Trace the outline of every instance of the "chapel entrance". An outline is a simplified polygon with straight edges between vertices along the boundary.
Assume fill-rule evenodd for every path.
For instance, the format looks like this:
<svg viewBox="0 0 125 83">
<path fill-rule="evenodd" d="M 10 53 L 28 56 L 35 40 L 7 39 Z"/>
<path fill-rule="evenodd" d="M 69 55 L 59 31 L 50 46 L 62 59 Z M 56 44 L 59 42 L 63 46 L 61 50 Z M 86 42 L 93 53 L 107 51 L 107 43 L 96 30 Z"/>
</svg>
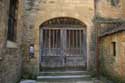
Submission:
<svg viewBox="0 0 125 83">
<path fill-rule="evenodd" d="M 77 68 L 81 67 L 86 68 L 87 61 L 87 57 L 86 38 L 86 26 L 84 25 L 79 21 L 75 19 L 67 18 L 54 18 L 56 19 L 52 19 L 44 23 L 41 27 L 40 43 L 41 47 L 41 53 L 40 51 L 41 59 L 40 66 L 43 68 L 70 68 Z"/>
</svg>

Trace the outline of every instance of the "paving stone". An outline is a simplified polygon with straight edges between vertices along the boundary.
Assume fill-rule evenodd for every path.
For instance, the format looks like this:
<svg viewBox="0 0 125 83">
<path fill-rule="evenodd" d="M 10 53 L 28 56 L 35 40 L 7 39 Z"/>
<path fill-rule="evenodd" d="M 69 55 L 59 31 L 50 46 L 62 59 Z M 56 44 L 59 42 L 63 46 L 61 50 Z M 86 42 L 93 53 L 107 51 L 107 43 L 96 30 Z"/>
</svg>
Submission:
<svg viewBox="0 0 125 83">
<path fill-rule="evenodd" d="M 38 83 L 34 80 L 24 80 L 19 83 Z"/>
</svg>

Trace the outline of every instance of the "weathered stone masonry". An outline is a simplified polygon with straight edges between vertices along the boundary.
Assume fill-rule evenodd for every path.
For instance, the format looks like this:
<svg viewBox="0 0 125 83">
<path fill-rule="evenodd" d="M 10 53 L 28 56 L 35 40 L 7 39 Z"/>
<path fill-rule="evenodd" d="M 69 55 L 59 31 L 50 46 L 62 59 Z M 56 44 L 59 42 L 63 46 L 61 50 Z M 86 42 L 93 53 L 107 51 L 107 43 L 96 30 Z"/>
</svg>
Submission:
<svg viewBox="0 0 125 83">
<path fill-rule="evenodd" d="M 124 24 L 120 23 L 121 24 L 117 23 L 113 23 L 115 24 L 101 24 L 103 25 L 102 27 L 104 28 L 100 29 L 100 61 L 101 69 L 100 67 L 101 73 L 102 74 L 105 76 L 108 76 L 109 79 L 112 79 L 116 81 L 116 82 L 123 81 L 124 81 L 125 73 L 124 74 L 125 70 L 125 63 L 124 59 L 125 57 L 124 52 L 125 44 L 124 46 L 125 39 L 124 41 L 125 37 L 125 31 L 124 33 L 125 28 Z M 105 27 L 109 27 L 110 28 L 107 28 Z M 105 28 L 105 30 L 103 29 Z"/>
<path fill-rule="evenodd" d="M 19 0 L 17 15 L 16 20 L 17 18 L 17 23 L 16 30 L 17 28 L 16 34 L 17 32 L 16 38 L 16 42 L 9 41 L 7 40 L 8 24 L 9 0 L 1 0 L 0 3 L 0 83 L 14 83 L 20 78 L 21 74 L 25 74 L 22 76 L 28 78 L 30 75 L 32 79 L 33 78 L 40 72 L 39 62 L 40 56 L 40 39 L 39 41 L 40 35 L 40 29 L 42 28 L 39 26 L 48 20 L 57 18 L 62 17 L 74 18 L 80 21 L 84 24 L 86 25 L 87 33 L 87 70 L 91 71 L 95 71 L 96 69 L 96 49 L 97 29 L 97 25 L 99 25 L 98 28 L 99 29 L 101 33 L 106 33 L 110 30 L 114 29 L 114 24 L 112 24 L 112 22 L 119 23 L 125 19 L 125 8 L 124 3 L 125 5 L 125 0 L 119 0 L 119 2 L 115 4 L 111 2 L 116 0 Z M 120 74 L 124 71 L 123 65 L 119 68 L 116 66 L 113 68 L 117 70 L 115 71 L 110 72 L 111 65 L 109 65 L 105 66 L 109 69 L 106 70 L 111 74 L 113 73 L 117 73 L 121 76 L 125 73 Z M 124 34 L 120 32 L 120 33 L 112 35 L 107 36 L 102 39 L 101 43 L 103 43 L 107 46 L 109 44 L 105 44 L 105 41 L 107 41 L 111 38 L 114 39 L 120 36 L 124 38 Z M 34 43 L 35 47 L 35 58 L 34 58 L 30 60 L 29 57 L 29 45 Z M 108 57 L 108 53 L 105 59 L 110 60 L 111 58 L 112 57 Z M 105 49 L 105 47 L 101 46 L 101 50 Z M 118 65 L 122 63 L 122 62 L 118 63 L 116 64 Z M 107 61 L 106 65 L 110 62 Z M 99 55 L 103 55 L 103 52 L 102 54 Z M 24 12 L 23 10 L 24 7 Z M 23 73 L 20 72 L 22 71 Z"/>
<path fill-rule="evenodd" d="M 27 68 L 27 72 L 31 73 L 32 71 L 39 72 L 39 42 L 39 37 L 40 25 L 46 21 L 50 19 L 61 17 L 68 17 L 75 18 L 86 24 L 87 28 L 87 44 L 88 48 L 87 49 L 88 57 L 89 61 L 88 59 L 89 66 L 88 64 L 88 69 L 93 70 L 91 71 L 96 70 L 95 66 L 96 60 L 96 38 L 97 34 L 96 29 L 97 29 L 96 24 L 96 22 L 102 22 L 102 24 L 106 22 L 107 23 L 113 21 L 117 22 L 120 18 L 121 19 L 123 20 L 125 17 L 123 16 L 125 16 L 123 12 L 124 7 L 123 2 L 124 4 L 124 0 L 120 0 L 120 1 L 117 6 L 110 5 L 112 4 L 111 0 L 97 0 L 97 1 L 95 4 L 93 0 L 84 1 L 82 0 L 73 1 L 67 0 L 60 1 L 58 0 L 51 0 L 53 1 L 48 0 L 44 0 L 42 1 L 38 0 L 36 1 L 32 1 L 26 0 L 25 3 L 25 18 L 24 27 L 26 27 L 24 31 L 27 32 L 24 37 L 24 38 L 28 40 L 23 41 L 24 45 L 26 45 L 26 47 L 27 51 L 30 43 L 34 43 L 35 47 L 35 59 L 28 61 L 25 59 L 24 59 L 26 63 L 25 62 L 24 68 Z M 26 58 L 28 55 L 28 53 L 26 53 L 25 56 Z M 96 5 L 96 10 L 94 6 L 94 5 Z M 102 26 L 101 26 L 98 28 L 102 28 Z M 109 27 L 108 25 L 107 28 Z M 33 70 L 30 69 L 32 68 Z"/>
<path fill-rule="evenodd" d="M 20 79 L 21 75 L 22 57 L 20 47 L 22 39 L 22 29 L 21 31 L 22 27 L 22 20 L 21 22 L 22 17 L 21 17 L 22 15 L 22 11 L 23 13 L 22 9 L 23 3 L 22 5 L 22 0 L 19 0 L 17 17 L 16 20 L 17 18 L 16 34 L 17 32 L 16 38 L 16 42 L 12 42 L 7 40 L 8 24 L 8 16 L 9 8 L 10 0 L 4 0 L 0 1 L 0 83 L 14 83 L 18 81 Z"/>
<path fill-rule="evenodd" d="M 87 50 L 89 60 L 88 61 L 88 69 L 90 69 L 89 67 L 93 67 L 91 66 L 95 64 L 92 64 L 94 59 L 93 58 L 95 53 L 93 53 L 94 51 L 90 53 L 89 51 L 91 46 L 88 44 L 92 43 L 88 41 L 91 41 L 91 33 L 89 32 L 93 32 L 94 28 L 93 24 L 91 20 L 93 19 L 94 15 L 93 11 L 94 9 L 94 2 L 92 0 L 86 1 L 79 0 L 75 1 L 66 1 L 68 0 L 61 1 L 55 0 L 49 1 L 51 0 L 47 0 L 39 1 L 41 0 L 33 1 L 32 4 L 34 6 L 31 6 L 31 2 L 27 0 L 26 0 L 25 5 L 26 5 L 25 10 L 26 10 L 25 15 L 26 16 L 25 20 L 29 20 L 23 25 L 27 25 L 25 29 L 26 33 L 27 32 L 24 37 L 24 38 L 28 38 L 28 40 L 23 42 L 28 46 L 30 45 L 27 45 L 33 42 L 35 46 L 35 56 L 36 58 L 31 62 L 27 62 L 27 63 L 24 68 L 29 67 L 28 70 L 30 70 L 31 69 L 28 64 L 34 64 L 35 69 L 36 67 L 35 71 L 39 70 L 38 65 L 39 67 L 39 42 L 39 37 L 40 25 L 46 21 L 50 19 L 61 17 L 67 17 L 74 18 L 79 20 L 83 23 L 86 24 L 88 38 L 87 39 L 88 52 Z M 85 9 L 86 12 L 82 11 Z M 32 31 L 33 33 L 29 32 Z M 28 54 L 25 55 L 28 56 Z M 35 11 L 36 13 L 33 12 Z M 84 6 L 83 4 L 84 2 Z M 91 50 L 93 50 L 92 48 Z M 28 47 L 27 48 L 28 50 Z"/>
</svg>

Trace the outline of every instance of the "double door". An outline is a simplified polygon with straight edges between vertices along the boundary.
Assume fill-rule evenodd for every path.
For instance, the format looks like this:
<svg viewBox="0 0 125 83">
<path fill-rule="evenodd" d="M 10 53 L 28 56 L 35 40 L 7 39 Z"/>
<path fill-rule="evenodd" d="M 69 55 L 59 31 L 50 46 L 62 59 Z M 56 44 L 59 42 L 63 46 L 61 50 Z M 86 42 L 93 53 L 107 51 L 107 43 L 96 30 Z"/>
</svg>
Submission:
<svg viewBox="0 0 125 83">
<path fill-rule="evenodd" d="M 40 62 L 41 67 L 57 68 L 58 67 L 85 67 L 86 65 L 86 30 L 83 28 L 75 28 L 61 27 L 57 28 L 49 27 L 45 27 L 41 29 L 40 43 L 41 47 L 40 53 L 41 57 Z"/>
</svg>

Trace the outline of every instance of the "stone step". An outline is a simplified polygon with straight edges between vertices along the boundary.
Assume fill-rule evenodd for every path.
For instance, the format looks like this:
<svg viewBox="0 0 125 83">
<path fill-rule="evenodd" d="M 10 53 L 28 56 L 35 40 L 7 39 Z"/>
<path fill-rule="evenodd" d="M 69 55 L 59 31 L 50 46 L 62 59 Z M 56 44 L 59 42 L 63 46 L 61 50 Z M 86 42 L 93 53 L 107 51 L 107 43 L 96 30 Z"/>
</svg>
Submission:
<svg viewBox="0 0 125 83">
<path fill-rule="evenodd" d="M 57 72 L 70 71 L 82 71 L 87 69 L 84 67 L 60 67 L 52 68 L 48 67 L 50 68 L 46 67 L 40 67 L 43 68 L 39 70 L 41 71 L 48 72 Z"/>
<path fill-rule="evenodd" d="M 85 71 L 66 71 L 62 72 L 56 71 L 58 72 L 40 72 L 39 76 L 58 76 L 63 75 L 61 76 L 70 75 L 89 75 L 89 72 Z"/>
<path fill-rule="evenodd" d="M 73 81 L 69 80 L 71 81 L 65 80 L 61 81 L 48 81 L 36 82 L 39 83 L 93 83 L 93 81 L 87 81 L 77 80 L 78 81 L 71 80 Z"/>
<path fill-rule="evenodd" d="M 44 81 L 48 80 L 46 81 L 51 80 L 66 80 L 64 79 L 69 80 L 76 80 L 80 79 L 85 80 L 91 80 L 91 76 L 89 75 L 63 75 L 61 76 L 39 76 L 37 77 L 37 81 Z"/>
<path fill-rule="evenodd" d="M 65 81 L 65 80 L 70 82 L 73 81 L 80 81 L 78 80 L 87 81 L 91 81 L 91 79 L 92 81 L 91 76 L 88 71 L 80 71 L 82 70 L 78 71 L 79 70 L 75 71 L 71 71 L 67 70 L 68 71 L 48 71 L 40 72 L 38 78 L 37 76 L 37 81 L 40 82 L 45 82 L 50 81 L 50 82 L 54 81 L 52 82 L 61 81 Z"/>
</svg>

